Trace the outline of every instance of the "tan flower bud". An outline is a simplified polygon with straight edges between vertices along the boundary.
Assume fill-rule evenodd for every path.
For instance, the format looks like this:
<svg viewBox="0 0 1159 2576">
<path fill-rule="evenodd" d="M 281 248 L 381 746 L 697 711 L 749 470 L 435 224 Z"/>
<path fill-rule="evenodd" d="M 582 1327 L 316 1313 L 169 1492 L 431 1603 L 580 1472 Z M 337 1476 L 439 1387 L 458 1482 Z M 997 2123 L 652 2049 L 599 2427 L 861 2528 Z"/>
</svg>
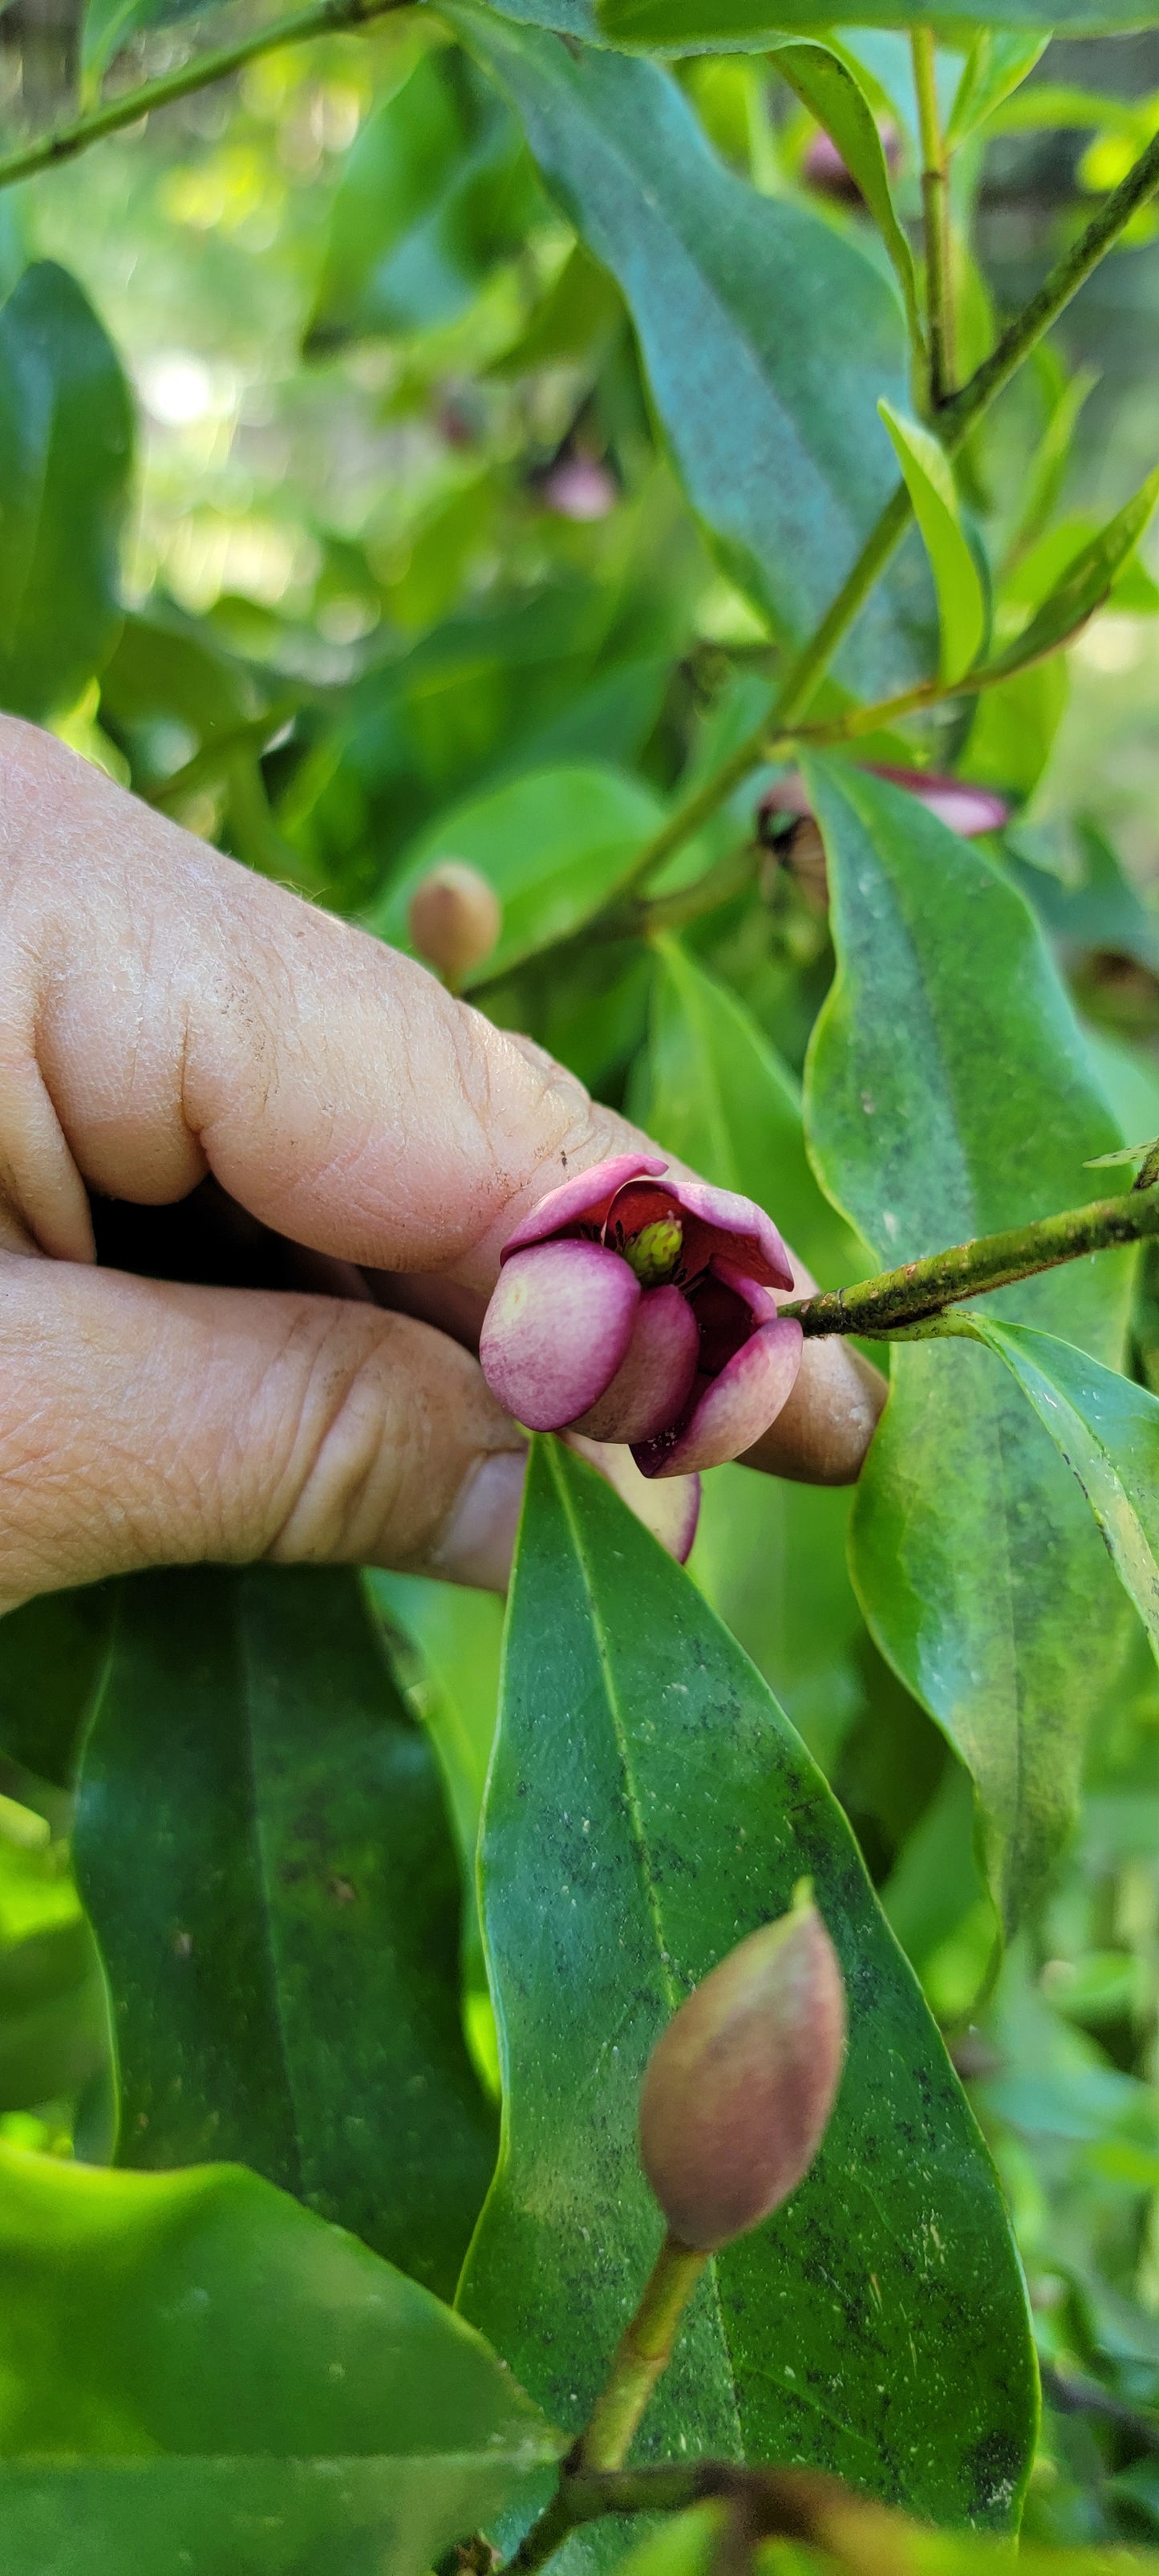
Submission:
<svg viewBox="0 0 1159 2576">
<path fill-rule="evenodd" d="M 796 2187 L 814 2159 L 830 2115 L 842 2069 L 846 2023 L 844 1986 L 832 1941 L 805 1889 L 788 1915 L 748 1937 L 710 1973 L 679 2010 L 653 2049 L 640 2098 L 640 2150 L 644 2171 L 674 2237 L 691 2250 L 711 2252 L 759 2225 Z"/>
<path fill-rule="evenodd" d="M 414 948 L 455 988 L 469 971 L 487 959 L 498 941 L 503 921 L 499 900 L 489 882 L 475 869 L 464 861 L 448 858 L 437 861 L 417 886 L 409 908 L 409 931 Z"/>
</svg>

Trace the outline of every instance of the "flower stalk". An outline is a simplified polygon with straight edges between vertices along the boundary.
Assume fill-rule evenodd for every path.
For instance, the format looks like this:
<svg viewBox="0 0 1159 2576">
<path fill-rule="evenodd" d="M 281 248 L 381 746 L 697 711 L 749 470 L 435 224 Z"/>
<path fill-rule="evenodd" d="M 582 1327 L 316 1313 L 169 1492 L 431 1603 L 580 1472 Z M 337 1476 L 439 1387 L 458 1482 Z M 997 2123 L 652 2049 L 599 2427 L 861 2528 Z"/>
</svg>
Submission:
<svg viewBox="0 0 1159 2576">
<path fill-rule="evenodd" d="M 663 2243 L 638 2306 L 621 2340 L 606 2381 L 574 2455 L 576 2471 L 608 2471 L 621 2468 L 654 2389 L 669 2364 L 684 2312 L 710 2256 L 685 2246 L 669 2233 Z"/>
<path fill-rule="evenodd" d="M 1120 1247 L 1159 1235 L 1159 1180 L 1147 1187 L 988 1236 L 976 1238 L 850 1286 L 782 1305 L 781 1313 L 797 1320 L 806 1338 L 853 1333 L 863 1338 L 895 1338 L 936 1326 L 947 1307 L 1097 1251 Z"/>
</svg>

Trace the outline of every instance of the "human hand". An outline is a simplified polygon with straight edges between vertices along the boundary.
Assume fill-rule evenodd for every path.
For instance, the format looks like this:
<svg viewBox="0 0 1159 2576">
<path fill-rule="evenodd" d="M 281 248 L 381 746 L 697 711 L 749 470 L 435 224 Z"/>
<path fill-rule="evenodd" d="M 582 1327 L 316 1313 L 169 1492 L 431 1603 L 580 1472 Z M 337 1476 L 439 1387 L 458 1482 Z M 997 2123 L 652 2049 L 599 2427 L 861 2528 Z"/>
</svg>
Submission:
<svg viewBox="0 0 1159 2576">
<path fill-rule="evenodd" d="M 508 1234 L 558 1180 L 640 1144 L 639 1134 L 528 1043 L 495 1029 L 412 961 L 228 859 L 131 798 L 48 735 L 3 717 L 0 739 L 0 1610 L 36 1593 L 139 1567 L 200 1561 L 372 1562 L 500 1588 L 507 1577 L 522 1482 L 523 1438 L 487 1388 L 472 1349 Z M 812 1482 L 855 1477 L 880 1408 L 881 1380 L 845 1346 L 812 1341 L 785 1409 L 749 1454 L 752 1464 Z M 241 1277 L 286 1285 L 204 1284 Z"/>
</svg>

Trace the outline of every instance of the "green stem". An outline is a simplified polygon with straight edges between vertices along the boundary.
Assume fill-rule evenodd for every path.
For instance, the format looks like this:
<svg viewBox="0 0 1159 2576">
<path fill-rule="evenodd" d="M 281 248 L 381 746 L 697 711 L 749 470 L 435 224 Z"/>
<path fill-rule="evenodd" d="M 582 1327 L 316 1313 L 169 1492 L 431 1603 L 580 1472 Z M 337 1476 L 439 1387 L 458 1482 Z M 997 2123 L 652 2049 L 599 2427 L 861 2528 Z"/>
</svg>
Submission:
<svg viewBox="0 0 1159 2576">
<path fill-rule="evenodd" d="M 616 890 L 615 904 L 652 874 L 714 814 L 731 791 L 762 761 L 775 759 L 787 745 L 779 743 L 766 721 L 745 740 L 696 792 L 685 800 L 642 848 L 632 869 Z"/>
<path fill-rule="evenodd" d="M 955 448 L 979 416 L 986 410 L 1086 280 L 1134 216 L 1159 187 L 1159 131 L 1121 182 L 1108 196 L 1080 236 L 1054 266 L 1036 293 L 1001 335 L 994 349 L 946 406 L 941 426 Z"/>
<path fill-rule="evenodd" d="M 196 55 L 179 69 L 138 86 L 0 160 L 0 190 L 80 154 L 100 140 L 139 121 L 150 112 L 232 75 L 251 61 L 281 46 L 329 33 L 358 28 L 406 4 L 409 0 L 315 0 L 315 4 L 256 31 L 232 44 Z"/>
<path fill-rule="evenodd" d="M 572 2458 L 565 2463 L 557 2496 L 510 2561 L 505 2576 L 524 2576 L 543 2565 L 573 2529 L 606 2517 L 660 2512 L 679 2513 L 698 2503 L 718 2499 L 728 2515 L 715 2565 L 751 2567 L 755 2546 L 763 2540 L 784 2539 L 818 2548 L 852 2576 L 898 2576 L 898 2569 L 913 2564 L 913 2546 L 921 2547 L 922 2529 L 896 2510 L 857 2494 L 827 2473 L 791 2468 L 746 2468 L 710 2458 L 690 2463 L 664 2464 L 597 2474 L 576 2469 Z"/>
<path fill-rule="evenodd" d="M 911 47 L 922 159 L 921 184 L 924 228 L 929 367 L 929 398 L 931 411 L 936 412 L 949 397 L 953 372 L 953 331 L 947 155 L 942 135 L 936 83 L 935 35 L 929 26 L 919 26 L 911 32 Z"/>
<path fill-rule="evenodd" d="M 669 2363 L 685 2308 L 709 2258 L 666 2235 L 638 2306 L 620 2342 L 588 2424 L 567 2458 L 555 2496 L 526 2535 L 510 2566 L 510 2576 L 527 2576 L 553 2554 L 577 2523 L 610 2512 L 630 2512 L 642 2509 L 635 2499 L 641 2472 L 614 2480 L 605 2473 L 619 2471 L 656 2384 Z M 656 2504 L 675 2511 L 706 2490 L 693 2482 L 709 2463 L 698 2468 L 661 2473 L 661 2479 L 676 2480 L 675 2492 L 655 2488 L 655 2472 L 641 2473 L 652 2480 Z"/>
<path fill-rule="evenodd" d="M 768 723 L 757 728 L 642 851 L 634 879 L 642 880 L 700 826 L 753 768 L 785 748 L 781 737 L 792 730 L 909 524 L 912 504 L 903 484 L 892 495 L 820 625 L 790 669 Z M 966 384 L 942 407 L 938 431 L 951 454 L 955 451 L 1141 207 L 1159 187 L 1159 133 L 1075 241 Z M 924 692 L 894 705 L 895 714 L 924 701 Z"/>
<path fill-rule="evenodd" d="M 684 2311 L 709 2258 L 666 2236 L 636 2311 L 623 2336 L 574 2458 L 576 2470 L 605 2471 L 621 2468 L 637 2428 L 656 2385 L 668 2365 Z"/>
<path fill-rule="evenodd" d="M 824 1292 L 781 1306 L 781 1313 L 799 1320 L 806 1337 L 852 1334 L 885 1338 L 932 1321 L 948 1306 L 1097 1251 L 1126 1245 L 1159 1235 L 1159 1186 L 1153 1185 L 1022 1226 L 972 1240 L 839 1290 Z"/>
</svg>

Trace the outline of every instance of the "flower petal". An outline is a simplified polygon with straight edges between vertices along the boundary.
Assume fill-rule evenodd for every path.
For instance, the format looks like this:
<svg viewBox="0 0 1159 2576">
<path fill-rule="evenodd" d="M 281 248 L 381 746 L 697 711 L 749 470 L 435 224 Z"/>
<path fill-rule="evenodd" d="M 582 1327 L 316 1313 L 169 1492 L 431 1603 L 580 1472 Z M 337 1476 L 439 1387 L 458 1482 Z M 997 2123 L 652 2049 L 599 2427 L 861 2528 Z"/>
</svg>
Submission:
<svg viewBox="0 0 1159 2576">
<path fill-rule="evenodd" d="M 701 1331 L 692 1309 L 678 1289 L 668 1285 L 642 1293 L 627 1354 L 614 1378 L 587 1413 L 578 1418 L 577 1427 L 598 1441 L 630 1442 L 648 1439 L 681 1420 L 696 1373 Z"/>
<path fill-rule="evenodd" d="M 481 1329 L 479 1355 L 486 1382 L 506 1410 L 531 1429 L 555 1431 L 586 1412 L 615 1376 L 628 1350 L 641 1290 L 629 1266 L 618 1255 L 579 1238 L 538 1244 L 520 1252 L 502 1271 Z"/>
<path fill-rule="evenodd" d="M 610 1484 L 653 1536 L 678 1563 L 686 1562 L 695 1538 L 701 1502 L 701 1481 L 697 1474 L 650 1480 L 641 1474 L 627 1446 L 602 1444 L 570 1430 L 564 1435 L 568 1446 L 587 1459 Z"/>
<path fill-rule="evenodd" d="M 694 1221 L 685 1228 L 684 1265 L 690 1276 L 708 1266 L 709 1260 L 718 1268 L 718 1255 L 756 1284 L 791 1290 L 795 1281 L 786 1248 L 769 1216 L 750 1199 L 704 1183 L 680 1181 L 676 1194 L 686 1217 Z"/>
<path fill-rule="evenodd" d="M 658 1175 L 668 1169 L 665 1159 L 637 1154 L 626 1154 L 608 1158 L 550 1191 L 514 1229 L 502 1251 L 501 1260 L 505 1263 L 515 1252 L 582 1224 L 600 1230 L 614 1194 L 625 1182 L 636 1177 Z"/>
<path fill-rule="evenodd" d="M 1009 818 L 1012 809 L 1010 800 L 993 791 L 964 780 L 935 774 L 873 764 L 874 774 L 907 789 L 933 813 L 962 837 L 971 837 L 1001 828 Z"/>
<path fill-rule="evenodd" d="M 791 1392 L 798 1373 L 803 1342 L 800 1325 L 794 1319 L 778 1319 L 760 1326 L 715 1379 L 698 1379 L 694 1404 L 678 1433 L 633 1446 L 632 1453 L 644 1474 L 651 1477 L 678 1476 L 732 1460 L 752 1446 L 781 1410 Z"/>
</svg>

